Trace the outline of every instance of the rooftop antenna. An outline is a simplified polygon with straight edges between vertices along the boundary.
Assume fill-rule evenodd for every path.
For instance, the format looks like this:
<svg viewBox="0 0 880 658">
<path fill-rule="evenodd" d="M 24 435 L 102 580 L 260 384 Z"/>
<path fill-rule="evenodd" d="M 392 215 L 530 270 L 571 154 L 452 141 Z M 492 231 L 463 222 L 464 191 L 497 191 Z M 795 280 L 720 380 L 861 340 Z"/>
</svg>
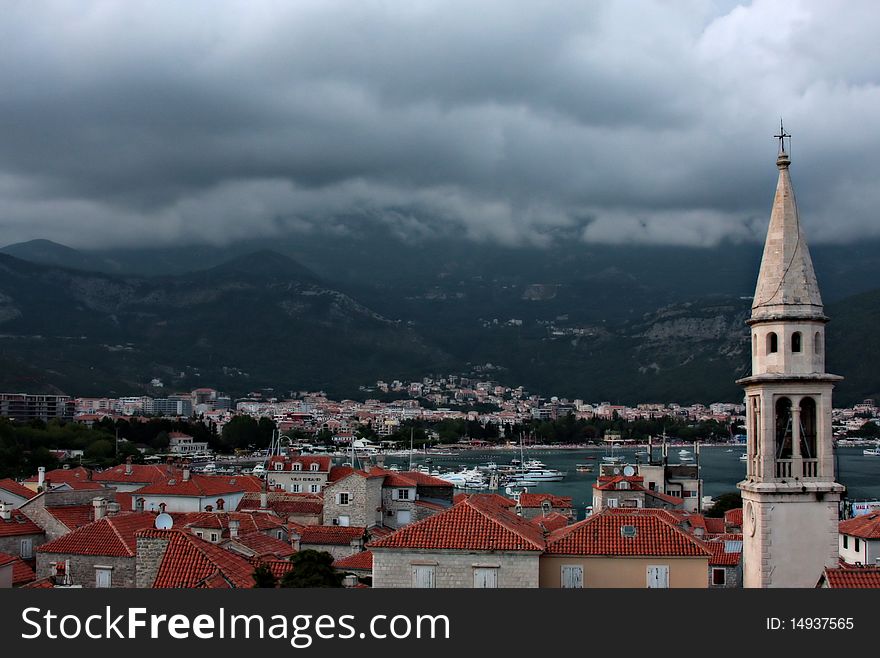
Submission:
<svg viewBox="0 0 880 658">
<path fill-rule="evenodd" d="M 786 154 L 787 152 L 785 148 L 785 139 L 788 138 L 789 142 L 789 150 L 788 152 L 790 155 L 790 149 L 791 135 L 785 132 L 782 118 L 780 118 L 780 129 L 779 134 L 772 136 L 779 140 L 779 154 Z"/>
</svg>

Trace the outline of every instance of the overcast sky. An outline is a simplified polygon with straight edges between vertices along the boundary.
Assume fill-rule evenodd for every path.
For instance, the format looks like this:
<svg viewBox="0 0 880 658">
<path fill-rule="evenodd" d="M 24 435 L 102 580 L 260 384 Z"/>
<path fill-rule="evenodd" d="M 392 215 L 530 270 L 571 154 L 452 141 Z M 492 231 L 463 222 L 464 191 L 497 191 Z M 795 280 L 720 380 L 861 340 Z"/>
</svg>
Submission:
<svg viewBox="0 0 880 658">
<path fill-rule="evenodd" d="M 776 179 L 774 139 L 781 114 L 792 135 L 792 176 L 810 243 L 880 236 L 880 9 L 876 2 L 609 2 L 372 1 L 36 2 L 7 0 L 0 15 L 0 244 L 44 237 L 77 247 L 190 242 L 222 243 L 246 237 L 313 231 L 370 218 L 411 239 L 448 232 L 476 240 L 544 244 L 556 233 L 594 242 L 714 245 L 726 237 L 738 240 L 763 238 Z"/>
</svg>

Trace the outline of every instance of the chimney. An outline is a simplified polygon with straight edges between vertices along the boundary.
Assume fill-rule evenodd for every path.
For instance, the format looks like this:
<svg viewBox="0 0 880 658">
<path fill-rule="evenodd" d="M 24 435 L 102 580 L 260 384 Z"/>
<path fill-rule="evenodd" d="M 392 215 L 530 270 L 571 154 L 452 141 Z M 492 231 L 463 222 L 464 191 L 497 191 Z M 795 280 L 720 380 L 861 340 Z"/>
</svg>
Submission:
<svg viewBox="0 0 880 658">
<path fill-rule="evenodd" d="M 268 498 L 267 494 L 264 490 L 260 495 L 260 509 L 268 509 Z"/>
<path fill-rule="evenodd" d="M 46 469 L 43 465 L 38 468 L 38 478 L 37 483 L 39 488 L 44 485 Z"/>
<path fill-rule="evenodd" d="M 120 504 L 112 501 L 107 503 L 107 508 L 106 512 L 108 516 L 114 516 L 118 514 L 121 508 Z"/>
<path fill-rule="evenodd" d="M 209 512 L 213 512 L 214 507 L 212 506 L 214 505 L 206 505 L 205 507 L 205 511 L 211 513 Z"/>
<path fill-rule="evenodd" d="M 370 473 L 372 466 L 371 459 L 368 457 L 364 459 L 363 467 L 363 471 L 368 474 Z"/>
<path fill-rule="evenodd" d="M 50 479 L 45 479 L 44 482 L 44 486 L 43 490 L 48 492 L 52 488 Z"/>
<path fill-rule="evenodd" d="M 230 537 L 234 538 L 238 536 L 239 532 L 239 528 L 240 522 L 235 519 L 229 519 L 229 527 Z"/>
<path fill-rule="evenodd" d="M 11 518 L 12 506 L 8 504 L 4 503 L 0 503 L 0 519 L 9 521 Z"/>
<path fill-rule="evenodd" d="M 188 463 L 183 465 L 182 474 L 182 481 L 186 482 L 190 480 L 190 468 Z"/>
<path fill-rule="evenodd" d="M 125 467 L 125 475 L 131 475 L 133 471 L 132 464 L 132 458 L 133 457 L 129 456 L 126 458 Z"/>
<path fill-rule="evenodd" d="M 223 498 L 218 498 L 216 502 L 217 507 L 218 511 L 223 511 L 225 502 Z"/>
<path fill-rule="evenodd" d="M 135 501 L 135 511 L 139 512 L 143 512 L 144 511 L 144 507 L 145 501 L 143 497 L 138 497 Z"/>
<path fill-rule="evenodd" d="M 159 504 L 160 513 L 165 513 L 166 507 L 167 507 L 166 503 L 163 502 Z"/>
<path fill-rule="evenodd" d="M 94 520 L 98 520 L 102 518 L 106 515 L 107 509 L 107 505 L 105 499 L 101 497 L 97 497 L 92 500 L 93 507 L 94 511 Z"/>
</svg>

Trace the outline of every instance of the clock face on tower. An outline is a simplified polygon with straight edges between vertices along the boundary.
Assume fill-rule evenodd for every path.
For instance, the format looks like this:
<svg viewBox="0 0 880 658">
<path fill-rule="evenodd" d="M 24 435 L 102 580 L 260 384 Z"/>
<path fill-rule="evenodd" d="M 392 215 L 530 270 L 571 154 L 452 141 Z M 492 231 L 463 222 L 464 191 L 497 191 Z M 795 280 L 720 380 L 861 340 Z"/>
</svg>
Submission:
<svg viewBox="0 0 880 658">
<path fill-rule="evenodd" d="M 756 529 L 756 520 L 755 511 L 752 502 L 750 501 L 746 503 L 745 514 L 745 518 L 746 530 L 750 536 L 754 536 Z"/>
</svg>

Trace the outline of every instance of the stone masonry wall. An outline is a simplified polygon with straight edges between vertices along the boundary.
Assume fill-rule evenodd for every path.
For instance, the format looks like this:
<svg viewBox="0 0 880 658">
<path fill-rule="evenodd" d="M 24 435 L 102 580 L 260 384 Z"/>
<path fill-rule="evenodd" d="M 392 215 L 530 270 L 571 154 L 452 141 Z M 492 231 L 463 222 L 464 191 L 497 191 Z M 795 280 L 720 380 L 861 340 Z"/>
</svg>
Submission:
<svg viewBox="0 0 880 658">
<path fill-rule="evenodd" d="M 72 584 L 81 586 L 85 588 L 94 588 L 96 584 L 96 566 L 103 566 L 112 567 L 111 578 L 111 588 L 135 588 L 135 559 L 131 557 L 118 557 L 56 553 L 37 553 L 36 560 L 36 578 L 41 578 L 54 575 L 53 563 L 69 560 L 69 574 Z"/>
<path fill-rule="evenodd" d="M 139 588 L 151 588 L 154 582 L 166 550 L 168 543 L 168 539 L 145 537 L 137 537 L 137 550 L 135 586 Z"/>
<path fill-rule="evenodd" d="M 373 549 L 373 587 L 384 588 L 412 588 L 412 565 L 434 565 L 434 582 L 436 588 L 473 588 L 475 567 L 498 567 L 498 588 L 537 588 L 539 577 L 539 553 L 505 553 L 450 551 L 413 551 L 382 549 Z"/>
</svg>

